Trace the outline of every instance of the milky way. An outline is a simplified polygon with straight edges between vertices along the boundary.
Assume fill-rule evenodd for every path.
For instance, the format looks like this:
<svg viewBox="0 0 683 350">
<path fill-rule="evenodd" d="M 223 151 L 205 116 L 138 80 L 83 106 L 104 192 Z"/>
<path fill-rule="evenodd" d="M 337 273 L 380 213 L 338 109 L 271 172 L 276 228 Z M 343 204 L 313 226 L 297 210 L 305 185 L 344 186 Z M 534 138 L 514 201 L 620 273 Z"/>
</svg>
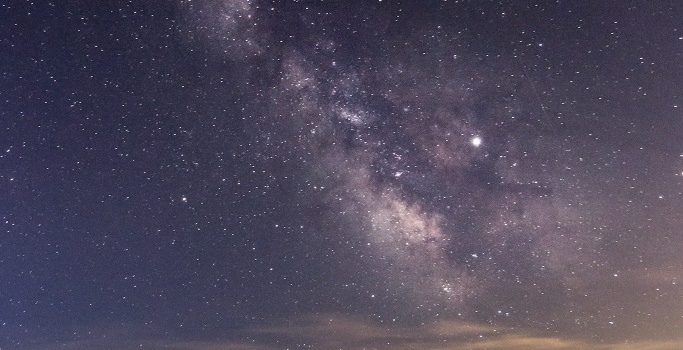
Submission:
<svg viewBox="0 0 683 350">
<path fill-rule="evenodd" d="M 444 313 L 463 314 L 472 299 L 486 299 L 493 309 L 515 310 L 530 294 L 565 293 L 555 290 L 595 262 L 594 250 L 601 237 L 589 234 L 591 221 L 576 202 L 577 210 L 571 208 L 571 200 L 553 190 L 569 175 L 559 160 L 562 144 L 540 126 L 551 118 L 543 113 L 528 77 L 522 70 L 502 79 L 489 66 L 478 67 L 469 60 L 467 50 L 459 47 L 460 38 L 443 30 L 417 30 L 408 43 L 386 39 L 365 62 L 346 65 L 337 59 L 335 42 L 315 37 L 303 48 L 285 50 L 279 84 L 265 98 L 279 114 L 264 117 L 267 123 L 290 123 L 296 126 L 296 145 L 313 154 L 311 166 L 320 168 L 327 177 L 335 178 L 329 184 L 328 208 L 322 220 L 337 220 L 339 216 L 358 225 L 353 233 L 366 247 L 362 248 L 375 259 L 382 279 L 377 282 L 385 298 L 391 299 L 395 293 L 402 294 L 400 305 L 411 305 L 410 312 L 428 309 L 434 314 Z M 511 300 L 500 302 L 486 295 L 494 290 L 516 290 Z M 547 302 L 555 304 L 566 296 L 555 295 Z M 514 67 L 495 67 L 514 73 Z M 532 287 L 523 285 L 530 280 L 536 281 Z M 496 88 L 494 96 L 485 90 Z M 475 137 L 483 144 L 472 144 Z"/>
<path fill-rule="evenodd" d="M 0 348 L 69 348 L 384 349 L 678 349 L 683 344 L 677 330 L 683 327 L 682 291 L 683 159 L 681 100 L 681 7 L 673 4 L 592 4 L 581 7 L 559 1 L 504 5 L 485 2 L 276 2 L 241 0 L 201 0 L 161 5 L 112 3 L 100 8 L 83 4 L 2 6 L 13 26 L 1 25 L 6 64 L 0 96 L 4 104 L 0 166 L 9 204 L 0 206 L 5 238 L 0 241 L 0 278 L 8 295 L 0 303 Z"/>
</svg>

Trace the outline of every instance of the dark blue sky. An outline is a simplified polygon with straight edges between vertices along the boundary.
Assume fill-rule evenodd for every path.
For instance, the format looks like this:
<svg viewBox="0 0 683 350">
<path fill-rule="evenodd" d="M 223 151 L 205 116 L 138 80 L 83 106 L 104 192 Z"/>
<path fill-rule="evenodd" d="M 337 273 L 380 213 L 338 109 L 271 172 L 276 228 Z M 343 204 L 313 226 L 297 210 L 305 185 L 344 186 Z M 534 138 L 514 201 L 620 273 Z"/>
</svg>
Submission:
<svg viewBox="0 0 683 350">
<path fill-rule="evenodd" d="M 577 349 L 681 348 L 682 309 L 683 135 L 683 7 L 677 1 L 621 2 L 522 1 L 518 2 L 298 1 L 205 0 L 161 2 L 132 1 L 6 2 L 0 5 L 0 345 L 4 349 L 199 349 L 370 348 L 393 349 Z"/>
</svg>

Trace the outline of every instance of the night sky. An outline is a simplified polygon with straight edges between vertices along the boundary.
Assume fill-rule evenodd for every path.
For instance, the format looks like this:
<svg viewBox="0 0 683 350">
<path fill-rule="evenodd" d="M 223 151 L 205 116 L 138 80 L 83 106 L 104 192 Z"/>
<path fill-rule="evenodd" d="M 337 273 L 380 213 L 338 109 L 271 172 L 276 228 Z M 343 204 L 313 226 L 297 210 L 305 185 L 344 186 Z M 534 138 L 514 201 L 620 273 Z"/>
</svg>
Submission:
<svg viewBox="0 0 683 350">
<path fill-rule="evenodd" d="M 259 1 L 255 0 L 93 1 L 7 1 L 0 3 L 0 349 L 490 349 L 683 350 L 683 2 L 676 0 L 628 1 Z"/>
</svg>

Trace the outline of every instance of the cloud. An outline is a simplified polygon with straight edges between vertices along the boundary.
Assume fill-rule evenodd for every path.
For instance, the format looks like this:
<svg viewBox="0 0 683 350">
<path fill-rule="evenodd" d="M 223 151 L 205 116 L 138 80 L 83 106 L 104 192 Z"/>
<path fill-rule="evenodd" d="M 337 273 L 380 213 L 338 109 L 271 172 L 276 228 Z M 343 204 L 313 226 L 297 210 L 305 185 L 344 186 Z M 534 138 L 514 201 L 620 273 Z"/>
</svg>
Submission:
<svg viewBox="0 0 683 350">
<path fill-rule="evenodd" d="M 191 340 L 169 337 L 168 332 L 138 331 L 130 325 L 123 328 L 110 327 L 100 332 L 89 331 L 90 338 L 42 345 L 26 346 L 22 348 L 35 350 L 115 348 L 122 350 L 134 349 L 215 350 L 259 350 L 308 348 L 317 349 L 357 349 L 398 350 L 411 349 L 434 350 L 659 350 L 678 350 L 683 348 L 683 338 L 660 339 L 648 339 L 614 342 L 596 342 L 577 337 L 548 336 L 524 329 L 500 327 L 451 319 L 444 319 L 436 322 L 419 325 L 379 322 L 367 318 L 333 313 L 321 314 L 309 314 L 298 317 L 250 327 L 234 332 L 230 339 L 208 340 L 197 337 Z M 591 334 L 586 336 L 599 338 L 600 334 Z"/>
</svg>

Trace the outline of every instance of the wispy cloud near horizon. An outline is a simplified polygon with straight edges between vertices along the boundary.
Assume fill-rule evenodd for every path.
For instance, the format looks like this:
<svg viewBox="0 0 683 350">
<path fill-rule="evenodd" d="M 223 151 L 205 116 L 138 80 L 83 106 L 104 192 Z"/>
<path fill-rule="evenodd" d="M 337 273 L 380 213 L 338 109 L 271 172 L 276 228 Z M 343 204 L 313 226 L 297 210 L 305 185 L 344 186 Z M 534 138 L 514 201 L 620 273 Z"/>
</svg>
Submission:
<svg viewBox="0 0 683 350">
<path fill-rule="evenodd" d="M 123 350 L 134 349 L 215 350 L 261 350 L 306 348 L 319 349 L 351 349 L 404 350 L 412 349 L 435 350 L 649 350 L 679 350 L 683 348 L 683 338 L 663 340 L 651 340 L 645 339 L 615 342 L 594 342 L 578 337 L 553 337 L 529 330 L 508 328 L 447 319 L 417 327 L 409 325 L 385 324 L 358 317 L 331 313 L 327 314 L 305 315 L 297 318 L 275 322 L 268 326 L 247 327 L 235 333 L 231 339 L 208 340 L 204 339 L 189 340 L 185 339 L 168 340 L 168 335 L 147 334 L 125 330 L 111 330 L 89 339 L 26 348 L 35 350 L 115 348 Z"/>
</svg>

